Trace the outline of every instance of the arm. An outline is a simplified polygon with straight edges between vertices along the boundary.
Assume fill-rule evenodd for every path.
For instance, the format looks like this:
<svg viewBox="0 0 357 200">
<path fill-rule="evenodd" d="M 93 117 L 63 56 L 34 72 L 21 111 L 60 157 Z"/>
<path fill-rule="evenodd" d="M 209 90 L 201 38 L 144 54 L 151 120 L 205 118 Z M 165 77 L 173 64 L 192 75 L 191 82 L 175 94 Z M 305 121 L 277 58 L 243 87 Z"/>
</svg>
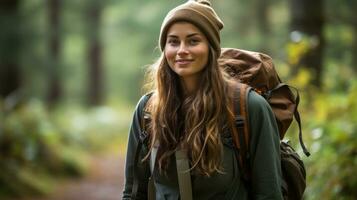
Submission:
<svg viewBox="0 0 357 200">
<path fill-rule="evenodd" d="M 134 179 L 133 174 L 135 164 L 134 161 L 135 152 L 137 149 L 139 142 L 141 142 L 139 137 L 141 130 L 140 124 L 142 115 L 142 111 L 149 96 L 145 95 L 140 100 L 136 107 L 130 129 L 129 134 L 126 159 L 125 164 L 125 181 L 123 195 L 123 200 L 131 200 L 132 191 Z M 145 154 L 145 152 L 143 152 L 143 148 L 141 148 L 141 152 L 138 165 L 139 165 L 138 169 L 139 169 L 136 173 L 139 179 L 139 183 L 138 192 L 135 199 L 147 199 L 147 187 L 148 179 L 150 175 L 149 166 L 148 168 L 147 162 L 143 163 L 142 164 L 141 160 Z"/>
<path fill-rule="evenodd" d="M 282 175 L 280 159 L 280 140 L 277 126 L 274 115 L 270 107 L 264 98 L 254 92 L 250 92 L 248 99 L 249 123 L 251 138 L 250 148 L 252 176 L 251 185 L 252 183 L 252 192 L 254 199 L 258 200 L 269 199 L 274 200 L 283 199 L 282 195 L 281 186 Z"/>
</svg>

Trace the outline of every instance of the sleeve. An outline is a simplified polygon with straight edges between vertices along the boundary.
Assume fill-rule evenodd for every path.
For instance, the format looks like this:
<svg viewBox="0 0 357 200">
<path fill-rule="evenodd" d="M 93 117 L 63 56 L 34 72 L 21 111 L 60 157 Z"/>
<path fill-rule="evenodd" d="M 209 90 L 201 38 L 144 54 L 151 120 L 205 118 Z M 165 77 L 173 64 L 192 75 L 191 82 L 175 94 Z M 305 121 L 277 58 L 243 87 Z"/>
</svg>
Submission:
<svg viewBox="0 0 357 200">
<path fill-rule="evenodd" d="M 277 124 L 273 113 L 269 105 L 266 100 L 255 92 L 253 91 L 249 93 L 248 100 L 249 124 L 251 136 L 250 147 L 251 163 L 252 175 L 251 179 L 252 195 L 255 200 L 276 200 L 283 199 L 281 188 L 282 175 L 280 155 L 280 141 Z"/>
<path fill-rule="evenodd" d="M 125 178 L 123 194 L 122 200 L 131 200 L 133 184 L 134 180 L 133 174 L 135 162 L 134 164 L 135 154 L 137 150 L 138 145 L 140 141 L 140 134 L 141 130 L 140 123 L 141 123 L 142 111 L 144 108 L 145 104 L 148 99 L 148 95 L 144 95 L 140 100 L 135 109 L 129 132 L 127 147 L 127 151 L 125 163 Z M 138 171 L 134 173 L 136 173 L 139 179 L 138 192 L 135 199 L 147 199 L 147 188 L 148 180 L 150 175 L 150 171 L 147 162 L 143 163 L 142 164 L 141 159 L 145 154 L 142 147 L 141 149 L 139 161 Z"/>
</svg>

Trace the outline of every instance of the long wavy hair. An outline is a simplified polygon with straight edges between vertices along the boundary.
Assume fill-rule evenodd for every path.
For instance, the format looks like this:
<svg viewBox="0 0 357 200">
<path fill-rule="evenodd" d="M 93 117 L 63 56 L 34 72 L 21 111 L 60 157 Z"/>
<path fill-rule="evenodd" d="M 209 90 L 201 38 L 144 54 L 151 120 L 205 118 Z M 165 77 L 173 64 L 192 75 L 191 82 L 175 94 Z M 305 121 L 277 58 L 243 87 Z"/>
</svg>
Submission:
<svg viewBox="0 0 357 200">
<path fill-rule="evenodd" d="M 166 59 L 163 53 L 154 65 L 151 66 L 147 77 L 152 84 L 153 94 L 149 102 L 152 119 L 149 127 L 150 139 L 150 150 L 158 144 L 157 161 L 160 172 L 164 171 L 168 166 L 170 162 L 170 158 L 178 148 L 186 150 L 191 166 L 195 173 L 208 176 L 215 172 L 223 173 L 222 162 L 223 147 L 220 136 L 225 129 L 229 127 L 227 123 L 229 115 L 234 116 L 230 106 L 232 98 L 230 90 L 231 86 L 231 82 L 225 73 L 218 65 L 218 56 L 210 45 L 208 63 L 202 72 L 199 87 L 195 93 L 189 96 L 185 96 L 181 85 L 179 76 L 170 68 Z M 147 159 L 151 151 L 146 156 Z"/>
</svg>

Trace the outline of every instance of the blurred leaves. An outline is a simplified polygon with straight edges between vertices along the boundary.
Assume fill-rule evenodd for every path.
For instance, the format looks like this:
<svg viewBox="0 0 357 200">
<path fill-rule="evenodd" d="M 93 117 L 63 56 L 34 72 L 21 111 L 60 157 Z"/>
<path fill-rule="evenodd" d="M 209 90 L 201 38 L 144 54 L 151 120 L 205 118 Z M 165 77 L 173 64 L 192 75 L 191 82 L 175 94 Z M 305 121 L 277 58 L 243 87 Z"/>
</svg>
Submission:
<svg viewBox="0 0 357 200">
<path fill-rule="evenodd" d="M 29 193 L 46 193 L 51 187 L 51 180 L 50 176 L 63 175 L 78 176 L 83 174 L 85 170 L 85 161 L 72 149 L 72 154 L 66 154 L 70 147 L 66 146 L 63 142 L 63 135 L 54 125 L 49 119 L 51 119 L 43 104 L 37 100 L 33 100 L 16 106 L 11 110 L 5 110 L 4 103 L 1 104 L 0 109 L 3 111 L 0 118 L 1 123 L 0 130 L 0 148 L 1 152 L 0 157 L 0 188 L 2 188 L 2 193 L 18 194 Z M 35 180 L 33 176 L 36 176 Z"/>
<path fill-rule="evenodd" d="M 312 37 L 310 40 L 308 36 L 307 36 L 302 33 L 297 31 L 294 31 L 290 33 L 291 37 L 292 42 L 291 42 L 287 44 L 287 48 L 289 64 L 295 66 L 293 65 L 297 65 L 300 60 L 306 53 L 312 49 L 313 43 L 314 43 Z"/>
<path fill-rule="evenodd" d="M 344 199 L 349 200 L 355 199 L 357 193 L 355 189 L 357 186 L 357 177 L 353 175 L 357 173 L 357 103 L 356 99 L 357 95 L 357 81 L 353 78 L 354 74 L 349 67 L 338 66 L 338 62 L 330 61 L 333 59 L 327 59 L 329 66 L 325 72 L 324 86 L 320 89 L 311 86 L 308 81 L 312 75 L 308 70 L 299 70 L 297 74 L 291 78 L 289 82 L 300 89 L 301 101 L 299 109 L 302 116 L 303 128 L 304 135 L 312 155 L 308 158 L 304 158 L 306 164 L 308 179 L 305 199 Z M 291 45 L 287 50 L 291 52 L 295 52 L 296 57 L 293 56 L 289 57 L 292 61 L 300 59 L 301 46 L 297 45 Z M 342 81 L 344 85 L 339 85 Z"/>
<path fill-rule="evenodd" d="M 312 149 L 312 156 L 306 160 L 309 177 L 308 178 L 308 186 L 306 196 L 310 199 L 315 199 L 319 198 L 328 199 L 354 199 L 357 195 L 355 188 L 357 187 L 357 178 L 353 175 L 357 173 L 357 132 L 356 117 L 357 113 L 355 96 L 357 95 L 356 80 L 348 91 L 347 98 L 340 94 L 326 93 L 328 94 L 318 94 L 314 97 L 313 104 L 314 110 L 311 112 L 316 112 L 316 115 L 304 115 L 306 124 L 314 123 L 314 127 L 311 147 Z M 305 133 L 309 131 L 307 129 Z"/>
<path fill-rule="evenodd" d="M 124 148 L 117 145 L 117 140 L 126 141 L 125 133 L 128 128 L 129 120 L 127 116 L 122 120 L 117 111 L 109 107 L 97 107 L 89 110 L 78 106 L 64 106 L 49 112 L 43 103 L 35 98 L 18 104 L 9 110 L 3 100 L 0 103 L 0 160 L 0 196 L 6 194 L 18 195 L 35 194 L 42 194 L 52 191 L 56 178 L 66 176 L 75 177 L 79 177 L 83 175 L 87 172 L 89 165 L 89 157 L 92 152 L 98 153 L 115 145 L 116 151 L 123 150 L 118 148 Z"/>
</svg>

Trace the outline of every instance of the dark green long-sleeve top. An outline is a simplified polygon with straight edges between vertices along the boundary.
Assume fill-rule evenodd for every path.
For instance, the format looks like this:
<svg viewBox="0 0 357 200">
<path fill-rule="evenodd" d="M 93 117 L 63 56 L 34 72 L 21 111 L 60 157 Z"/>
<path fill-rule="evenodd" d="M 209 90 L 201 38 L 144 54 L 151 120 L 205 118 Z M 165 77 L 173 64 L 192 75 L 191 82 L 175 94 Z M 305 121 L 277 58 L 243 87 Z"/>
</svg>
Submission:
<svg viewBox="0 0 357 200">
<path fill-rule="evenodd" d="M 270 107 L 264 98 L 252 91 L 248 96 L 249 125 L 251 138 L 250 143 L 251 166 L 252 174 L 252 186 L 251 190 L 253 199 L 260 200 L 276 200 L 283 199 L 281 189 L 281 184 L 282 176 L 280 160 L 279 137 L 276 121 Z M 246 185 L 242 182 L 234 147 L 229 133 L 222 133 L 223 151 L 223 164 L 224 174 L 216 173 L 209 177 L 191 175 L 193 196 L 193 200 L 222 200 L 226 199 L 233 200 L 244 200 L 249 199 Z M 130 130 L 127 151 L 125 171 L 125 182 L 123 194 L 123 200 L 127 200 L 131 199 L 131 193 L 133 182 L 134 153 L 139 141 L 139 135 L 141 130 L 140 125 L 143 109 L 148 96 L 144 95 L 137 105 Z M 154 179 L 156 191 L 156 199 L 161 200 L 180 200 L 175 161 L 173 157 L 166 175 L 154 172 Z M 148 163 L 142 163 L 138 175 L 140 182 L 137 197 L 137 199 L 147 199 L 147 185 L 150 174 Z M 143 157 L 146 152 L 142 152 Z"/>
</svg>

